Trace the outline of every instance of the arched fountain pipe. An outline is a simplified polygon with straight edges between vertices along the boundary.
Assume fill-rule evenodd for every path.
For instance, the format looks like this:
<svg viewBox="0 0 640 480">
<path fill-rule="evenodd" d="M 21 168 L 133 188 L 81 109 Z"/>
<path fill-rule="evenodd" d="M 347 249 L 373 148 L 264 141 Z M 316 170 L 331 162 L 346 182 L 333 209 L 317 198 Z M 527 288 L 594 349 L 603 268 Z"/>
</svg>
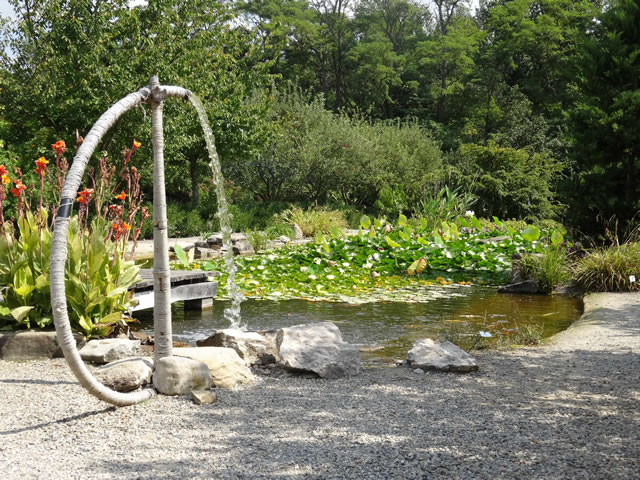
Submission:
<svg viewBox="0 0 640 480">
<path fill-rule="evenodd" d="M 67 257 L 67 238 L 70 214 L 87 165 L 98 144 L 106 133 L 125 112 L 144 102 L 150 103 L 152 112 L 152 134 L 154 165 L 154 209 L 153 213 L 154 233 L 154 325 L 155 342 L 154 355 L 155 360 L 172 354 L 170 295 L 170 273 L 169 268 L 164 170 L 162 112 L 163 101 L 168 97 L 178 97 L 187 99 L 192 95 L 190 91 L 180 87 L 159 85 L 158 78 L 153 76 L 148 86 L 126 96 L 104 112 L 87 135 L 75 156 L 64 184 L 53 233 L 50 266 L 50 283 L 52 307 L 58 343 L 70 368 L 83 387 L 91 394 L 104 401 L 117 406 L 132 405 L 146 400 L 157 394 L 152 388 L 130 393 L 117 392 L 98 382 L 87 368 L 79 355 L 70 325 L 67 309 L 65 285 L 65 265 Z"/>
</svg>

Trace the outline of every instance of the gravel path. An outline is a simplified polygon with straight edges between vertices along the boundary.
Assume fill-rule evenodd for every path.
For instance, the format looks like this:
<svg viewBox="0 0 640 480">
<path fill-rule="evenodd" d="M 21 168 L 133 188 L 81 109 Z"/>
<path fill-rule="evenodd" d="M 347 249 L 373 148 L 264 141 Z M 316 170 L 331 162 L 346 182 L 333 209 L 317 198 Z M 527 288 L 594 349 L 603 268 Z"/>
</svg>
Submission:
<svg viewBox="0 0 640 480">
<path fill-rule="evenodd" d="M 640 478 L 640 294 L 610 294 L 587 297 L 585 317 L 545 347 L 507 352 L 490 352 L 477 355 L 481 371 L 468 375 L 416 373 L 404 368 L 367 369 L 357 378 L 335 381 L 285 376 L 264 377 L 258 385 L 241 390 L 219 392 L 217 403 L 198 407 L 186 398 L 157 397 L 141 405 L 114 409 L 81 390 L 63 360 L 18 363 L 0 362 L 0 475 L 2 479 L 97 479 L 233 478 L 256 479 L 403 479 L 460 478 L 479 479 Z"/>
</svg>

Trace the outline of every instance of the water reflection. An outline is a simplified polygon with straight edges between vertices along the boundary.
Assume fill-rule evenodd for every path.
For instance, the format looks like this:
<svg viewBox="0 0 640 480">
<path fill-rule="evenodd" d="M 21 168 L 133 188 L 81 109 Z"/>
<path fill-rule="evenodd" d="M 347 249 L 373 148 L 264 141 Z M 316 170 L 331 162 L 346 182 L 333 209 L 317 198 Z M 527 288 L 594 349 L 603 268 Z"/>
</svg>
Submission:
<svg viewBox="0 0 640 480">
<path fill-rule="evenodd" d="M 248 300 L 243 304 L 243 322 L 249 325 L 249 330 L 271 329 L 311 322 L 331 321 L 338 325 L 346 341 L 360 346 L 364 360 L 368 362 L 391 362 L 406 358 L 406 352 L 416 340 L 427 337 L 435 337 L 453 331 L 460 336 L 476 336 L 479 331 L 487 331 L 497 335 L 515 328 L 530 325 L 543 328 L 543 336 L 548 337 L 568 327 L 581 313 L 581 303 L 569 297 L 532 295 L 498 295 L 495 289 L 486 287 L 461 287 L 453 290 L 449 287 L 443 290 L 436 300 L 426 303 L 372 303 L 355 305 L 342 303 L 314 302 L 299 300 L 289 300 L 279 302 Z M 195 340 L 208 337 L 214 330 L 229 327 L 223 316 L 229 302 L 216 301 L 213 309 L 202 312 L 184 312 L 180 303 L 174 304 L 172 312 L 174 339 L 195 344 Z M 152 317 L 150 312 L 135 312 L 145 326 L 151 329 Z"/>
</svg>

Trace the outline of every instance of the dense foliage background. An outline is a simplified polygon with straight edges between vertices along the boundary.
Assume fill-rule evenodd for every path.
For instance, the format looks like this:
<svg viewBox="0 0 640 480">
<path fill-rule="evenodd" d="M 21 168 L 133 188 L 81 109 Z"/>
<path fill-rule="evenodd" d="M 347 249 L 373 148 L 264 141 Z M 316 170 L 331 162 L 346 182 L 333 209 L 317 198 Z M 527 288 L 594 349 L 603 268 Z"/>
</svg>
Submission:
<svg viewBox="0 0 640 480">
<path fill-rule="evenodd" d="M 589 233 L 598 231 L 598 218 L 616 217 L 627 223 L 640 208 L 638 178 L 640 163 L 640 4 L 633 0 L 487 0 L 474 11 L 466 0 L 241 0 L 218 3 L 206 0 L 156 0 L 143 7 L 129 8 L 127 0 L 12 0 L 18 19 L 2 22 L 0 64 L 0 163 L 22 168 L 28 181 L 31 164 L 58 138 L 74 145 L 76 133 L 85 134 L 99 115 L 118 99 L 146 84 L 151 74 L 158 74 L 163 83 L 185 86 L 201 96 L 207 106 L 234 202 L 248 208 L 260 203 L 270 215 L 290 202 L 330 204 L 386 215 L 412 214 L 437 198 L 443 187 L 478 200 L 470 203 L 478 215 L 532 219 L 555 218 Z M 202 230 L 212 227 L 214 206 L 200 126 L 189 105 L 167 102 L 165 122 L 169 188 L 178 213 L 198 212 L 188 223 Z M 101 146 L 115 158 L 132 137 L 141 141 L 143 188 L 151 194 L 150 118 L 144 107 L 124 119 Z"/>
</svg>

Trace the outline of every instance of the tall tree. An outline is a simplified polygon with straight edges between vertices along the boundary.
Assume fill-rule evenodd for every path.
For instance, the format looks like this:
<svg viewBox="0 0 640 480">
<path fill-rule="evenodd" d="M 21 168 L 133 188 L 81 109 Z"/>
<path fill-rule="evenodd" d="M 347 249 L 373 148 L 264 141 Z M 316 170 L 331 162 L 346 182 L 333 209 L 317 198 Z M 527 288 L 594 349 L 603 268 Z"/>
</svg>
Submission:
<svg viewBox="0 0 640 480">
<path fill-rule="evenodd" d="M 144 7 L 130 9 L 126 0 L 12 0 L 17 16 L 13 30 L 4 32 L 12 52 L 2 51 L 3 75 L 0 96 L 10 127 L 8 142 L 19 145 L 25 161 L 38 157 L 54 138 L 70 138 L 77 128 L 82 134 L 114 101 L 146 84 L 151 74 L 158 74 L 163 84 L 177 84 L 190 89 L 204 97 L 223 158 L 246 154 L 257 141 L 264 102 L 246 102 L 252 91 L 266 88 L 269 84 L 268 65 L 259 62 L 251 33 L 242 28 L 230 28 L 234 14 L 228 7 L 203 0 L 157 0 Z M 188 107 L 172 105 L 167 108 L 165 128 L 167 135 L 167 179 L 170 190 L 197 200 L 198 177 L 207 165 L 204 144 L 196 116 Z M 115 154 L 135 136 L 150 150 L 149 119 L 141 109 L 126 116 L 100 147 Z M 151 180 L 151 164 L 148 160 L 142 167 L 143 185 L 149 192 Z M 185 173 L 184 164 L 192 166 Z"/>
<path fill-rule="evenodd" d="M 584 37 L 581 47 L 575 84 L 578 99 L 571 113 L 573 123 L 575 172 L 572 178 L 572 204 L 580 222 L 586 227 L 596 228 L 593 222 L 594 212 L 585 207 L 591 206 L 607 218 L 615 214 L 620 220 L 628 221 L 640 211 L 640 186 L 637 181 L 640 171 L 640 129 L 637 122 L 640 117 L 640 4 L 633 0 L 615 0 L 601 15 Z"/>
</svg>

